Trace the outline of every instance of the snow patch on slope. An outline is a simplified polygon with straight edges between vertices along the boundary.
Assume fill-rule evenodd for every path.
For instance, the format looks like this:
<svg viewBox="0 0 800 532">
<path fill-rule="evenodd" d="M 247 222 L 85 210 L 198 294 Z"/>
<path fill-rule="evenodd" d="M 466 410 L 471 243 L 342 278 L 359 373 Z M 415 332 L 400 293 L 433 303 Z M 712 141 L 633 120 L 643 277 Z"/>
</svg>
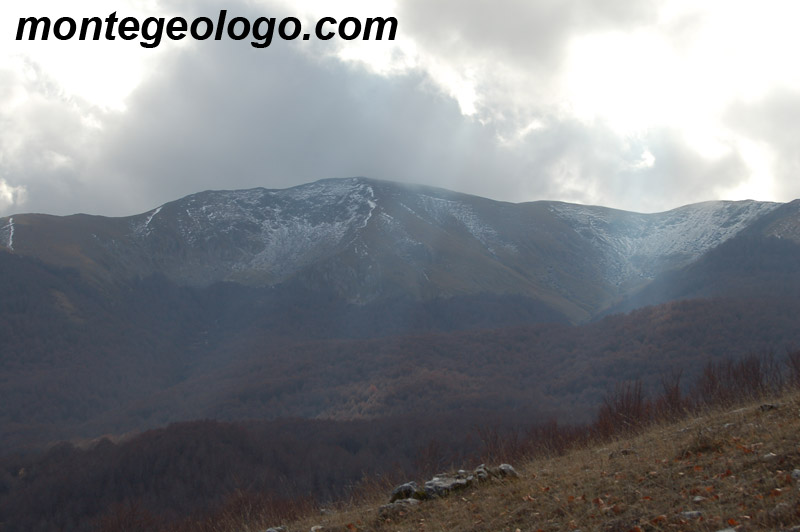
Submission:
<svg viewBox="0 0 800 532">
<path fill-rule="evenodd" d="M 170 203 L 134 226 L 134 235 L 146 242 L 150 236 L 149 225 L 155 215 L 160 212 L 175 216 L 173 224 L 178 238 L 198 255 L 198 259 L 207 256 L 221 257 L 229 272 L 266 272 L 273 276 L 281 277 L 291 273 L 331 252 L 350 240 L 369 223 L 377 206 L 374 191 L 369 184 L 357 179 L 322 181 L 289 189 L 274 191 L 261 188 L 252 190 L 207 192 L 193 195 L 177 202 L 181 207 L 175 210 Z"/>
<path fill-rule="evenodd" d="M 415 223 L 407 226 L 404 210 L 425 223 L 456 235 L 469 235 L 501 261 L 528 247 L 523 227 L 511 226 L 511 235 L 486 220 L 495 220 L 524 225 L 528 219 L 524 212 L 508 205 L 508 214 L 498 218 L 496 205 L 488 200 L 475 200 L 445 191 L 398 191 L 369 180 L 356 178 L 325 180 L 284 190 L 255 189 L 236 191 L 210 191 L 189 196 L 132 219 L 132 233 L 155 270 L 200 282 L 258 277 L 259 282 L 278 282 L 312 264 L 349 249 L 364 259 L 388 242 L 396 258 L 422 268 L 434 258 L 430 248 L 418 239 L 425 227 Z M 609 283 L 619 285 L 651 279 L 664 270 L 686 264 L 735 235 L 758 218 L 776 208 L 778 203 L 744 202 L 707 202 L 656 214 L 640 214 L 604 208 L 548 202 L 547 208 L 592 246 L 592 253 L 580 252 L 575 261 L 586 256 L 593 276 L 599 274 Z"/>
<path fill-rule="evenodd" d="M 800 202 L 796 201 L 789 205 L 787 205 L 787 209 L 793 209 L 792 213 L 788 215 L 784 214 L 780 219 L 770 225 L 766 230 L 766 235 L 781 239 L 787 239 L 795 242 L 800 243 Z"/>
<path fill-rule="evenodd" d="M 7 224 L 4 227 L 0 228 L 0 234 L 6 241 L 5 247 L 14 252 L 13 241 L 14 243 L 14 234 L 15 230 L 14 225 L 14 221 L 13 217 L 10 217 Z"/>
<path fill-rule="evenodd" d="M 148 234 L 152 231 L 150 224 L 155 217 L 162 210 L 163 206 L 160 206 L 150 213 L 142 225 L 134 227 L 134 231 L 140 236 L 144 236 Z"/>
<path fill-rule="evenodd" d="M 438 224 L 445 225 L 453 219 L 457 221 L 475 238 L 482 243 L 487 250 L 494 254 L 499 246 L 515 252 L 516 247 L 512 244 L 503 240 L 497 231 L 485 222 L 476 214 L 471 206 L 463 202 L 422 194 L 420 198 L 424 209 Z"/>
<path fill-rule="evenodd" d="M 550 208 L 553 213 L 570 224 L 576 232 L 593 244 L 602 253 L 607 280 L 616 284 L 637 278 L 652 279 L 665 268 L 688 263 L 737 234 L 756 219 L 777 208 L 780 204 L 754 201 L 733 202 L 715 201 L 691 205 L 658 214 L 639 214 L 597 207 L 555 203 Z"/>
</svg>

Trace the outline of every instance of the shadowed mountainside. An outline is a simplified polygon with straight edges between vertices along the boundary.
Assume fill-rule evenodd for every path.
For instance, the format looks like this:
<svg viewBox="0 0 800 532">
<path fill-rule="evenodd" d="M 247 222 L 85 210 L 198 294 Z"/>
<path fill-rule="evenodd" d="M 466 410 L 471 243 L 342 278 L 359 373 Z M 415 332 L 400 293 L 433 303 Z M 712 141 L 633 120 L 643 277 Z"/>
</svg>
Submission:
<svg viewBox="0 0 800 532">
<path fill-rule="evenodd" d="M 509 204 L 426 187 L 415 187 L 365 179 L 327 180 L 281 191 L 264 190 L 199 193 L 134 217 L 16 215 L 0 221 L 0 426 L 5 448 L 150 428 L 189 419 L 376 418 L 426 411 L 453 412 L 465 407 L 495 410 L 519 409 L 582 416 L 617 378 L 641 378 L 652 381 L 671 367 L 695 373 L 707 360 L 800 345 L 797 308 L 800 292 L 800 203 L 710 202 L 650 215 L 552 202 Z M 588 322 L 589 317 L 665 302 L 660 306 Z"/>
</svg>

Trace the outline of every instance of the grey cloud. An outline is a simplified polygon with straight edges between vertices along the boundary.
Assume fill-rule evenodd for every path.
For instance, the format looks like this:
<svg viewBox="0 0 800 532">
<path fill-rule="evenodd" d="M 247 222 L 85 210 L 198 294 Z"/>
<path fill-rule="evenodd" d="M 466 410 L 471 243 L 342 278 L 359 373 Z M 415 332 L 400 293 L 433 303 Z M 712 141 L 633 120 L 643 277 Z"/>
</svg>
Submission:
<svg viewBox="0 0 800 532">
<path fill-rule="evenodd" d="M 553 112 L 562 100 L 560 81 L 573 38 L 593 31 L 622 30 L 655 23 L 657 15 L 657 0 L 612 0 L 601 2 L 590 0 L 500 0 L 489 2 L 478 0 L 405 0 L 399 4 L 399 18 L 404 32 L 421 44 L 425 55 L 439 63 L 451 65 L 464 76 L 474 80 L 478 97 L 476 110 L 481 118 L 499 121 L 499 127 L 514 127 L 514 121 L 528 122 Z"/>
<path fill-rule="evenodd" d="M 531 62 L 554 69 L 563 57 L 564 48 L 573 34 L 589 30 L 622 29 L 644 22 L 653 21 L 656 15 L 656 2 L 652 0 L 612 0 L 601 2 L 590 0 L 498 0 L 491 2 L 480 0 L 405 0 L 399 4 L 399 16 L 405 32 L 409 32 L 435 53 L 452 56 L 484 57 L 505 62 L 521 62 L 527 69 L 532 66 Z"/>
<path fill-rule="evenodd" d="M 780 197 L 795 198 L 800 197 L 800 133 L 800 92 L 783 89 L 772 92 L 759 101 L 747 104 L 738 103 L 729 110 L 727 117 L 728 123 L 743 135 L 767 146 L 774 154 L 777 192 Z"/>
<path fill-rule="evenodd" d="M 633 143 L 598 123 L 588 124 L 542 111 L 543 127 L 508 145 L 497 139 L 524 121 L 512 106 L 500 107 L 509 120 L 483 122 L 462 115 L 455 100 L 443 94 L 423 70 L 387 78 L 318 54 L 307 53 L 303 42 L 275 42 L 270 48 L 258 51 L 245 42 L 211 42 L 168 52 L 154 73 L 129 97 L 125 112 L 101 112 L 81 102 L 62 101 L 45 86 L 30 88 L 39 95 L 23 112 L 11 115 L 13 136 L 23 137 L 0 161 L 0 179 L 28 187 L 28 209 L 63 214 L 80 211 L 113 215 L 133 214 L 199 190 L 256 187 L 280 188 L 323 178 L 359 175 L 439 186 L 509 201 L 559 199 L 639 210 L 660 210 L 680 204 L 714 198 L 714 188 L 744 173 L 736 155 L 715 163 L 704 161 L 672 131 L 655 131 Z M 557 49 L 568 30 L 549 27 L 543 10 L 568 11 L 570 24 L 624 24 L 647 16 L 648 11 L 624 10 L 627 2 L 612 3 L 622 12 L 601 10 L 578 2 L 530 4 L 505 1 L 499 7 L 518 9 L 520 18 L 527 16 Z M 513 50 L 514 35 L 505 40 L 502 29 L 482 25 L 478 3 L 444 3 L 465 20 L 449 22 L 461 37 L 479 29 L 489 48 Z M 171 10 L 188 15 L 198 13 L 212 5 L 175 1 Z M 634 167 L 646 148 L 655 156 L 655 164 L 647 169 Z M 252 7 L 230 4 L 227 9 L 246 15 Z M 102 126 L 99 130 L 86 125 L 85 116 L 91 116 Z M 0 131 L 0 151 L 12 137 L 5 131 Z M 62 164 L 53 164 L 53 153 L 60 154 Z M 417 6 L 423 14 L 434 7 Z M 404 14 L 401 28 L 409 23 Z"/>
<path fill-rule="evenodd" d="M 646 211 L 662 210 L 688 203 L 717 199 L 719 190 L 734 187 L 748 177 L 749 171 L 743 159 L 737 151 L 731 150 L 725 155 L 715 159 L 708 159 L 699 154 L 678 132 L 668 129 L 662 129 L 649 133 L 644 140 L 645 146 L 654 158 L 654 165 L 635 168 L 630 166 L 622 170 L 612 179 L 617 186 L 614 197 L 617 203 L 624 205 L 638 205 Z"/>
<path fill-rule="evenodd" d="M 500 0 L 493 2 L 474 0 L 444 0 L 433 2 L 422 0 L 404 0 L 400 5 L 399 19 L 405 32 L 422 45 L 424 61 L 453 66 L 457 72 L 474 83 L 476 116 L 485 122 L 491 122 L 505 135 L 512 135 L 533 121 L 548 122 L 571 119 L 565 100 L 563 81 L 571 44 L 575 38 L 594 32 L 618 30 L 622 31 L 657 25 L 659 0 L 612 0 L 601 2 L 590 0 Z"/>
<path fill-rule="evenodd" d="M 575 202 L 597 204 L 641 212 L 655 212 L 688 203 L 714 199 L 718 189 L 746 176 L 746 168 L 740 156 L 732 151 L 726 156 L 716 160 L 708 160 L 697 154 L 676 131 L 665 129 L 654 130 L 635 139 L 623 138 L 597 123 L 589 125 L 573 120 L 562 120 L 545 129 L 534 131 L 514 153 L 517 157 L 525 157 L 524 162 L 518 162 L 513 166 L 526 168 L 530 176 L 529 182 L 520 176 L 509 181 L 520 185 L 519 194 L 524 197 L 556 198 Z M 645 152 L 653 156 L 653 165 L 642 164 Z"/>
<path fill-rule="evenodd" d="M 65 98 L 45 74 L 32 67 L 32 76 L 24 77 L 8 72 L 1 73 L 3 85 L 7 88 L 0 96 L 4 104 L 0 109 L 0 141 L 0 182 L 25 193 L 16 194 L 13 201 L 0 205 L 0 215 L 27 210 L 47 212 L 64 212 L 63 206 L 68 204 L 71 211 L 96 208 L 96 202 L 91 200 L 93 187 L 86 179 L 85 165 L 92 133 L 84 121 L 96 112 L 84 102 Z M 27 98 L 15 101 L 15 93 L 25 93 Z M 27 197 L 31 202 L 20 201 Z"/>
<path fill-rule="evenodd" d="M 137 185 L 142 197 L 159 198 L 159 203 L 205 188 L 284 187 L 325 177 L 358 175 L 436 185 L 504 200 L 564 198 L 585 203 L 594 202 L 637 210 L 657 210 L 663 206 L 712 198 L 714 189 L 732 175 L 743 175 L 738 158 L 709 163 L 699 157 L 671 131 L 654 132 L 635 147 L 602 125 L 555 119 L 513 146 L 500 145 L 494 124 L 485 125 L 461 115 L 455 103 L 435 90 L 422 72 L 388 80 L 342 64 L 321 64 L 287 47 L 279 53 L 244 53 L 233 45 L 209 47 L 176 56 L 164 71 L 171 73 L 142 88 L 131 100 L 129 112 L 108 128 L 105 165 L 125 174 L 124 180 Z M 647 147 L 656 158 L 653 168 L 632 169 Z M 233 92 L 226 80 L 237 80 Z"/>
<path fill-rule="evenodd" d="M 426 181 L 456 180 L 462 175 L 476 172 L 486 175 L 498 164 L 492 157 L 493 132 L 462 116 L 454 102 L 429 88 L 422 74 L 389 80 L 339 64 L 321 64 L 289 49 L 249 52 L 234 44 L 209 46 L 174 57 L 165 70 L 170 74 L 145 85 L 130 99 L 128 112 L 107 122 L 102 164 L 139 189 L 140 195 L 164 201 L 205 188 L 280 187 L 332 176 L 367 175 L 384 179 Z"/>
<path fill-rule="evenodd" d="M 151 78 L 130 97 L 127 112 L 102 116 L 102 130 L 92 131 L 80 125 L 79 114 L 55 107 L 49 122 L 26 148 L 27 158 L 82 135 L 88 139 L 61 148 L 79 163 L 56 171 L 37 164 L 27 170 L 37 174 L 30 196 L 49 212 L 67 213 L 79 210 L 107 214 L 132 214 L 198 190 L 262 186 L 279 188 L 327 177 L 360 175 L 434 185 L 510 201 L 556 198 L 642 210 L 712 197 L 713 185 L 736 170 L 734 162 L 709 166 L 667 132 L 644 140 L 642 146 L 633 146 L 602 126 L 555 118 L 514 145 L 499 144 L 496 127 L 462 116 L 455 102 L 438 92 L 422 72 L 388 79 L 336 62 L 320 62 L 294 50 L 289 42 L 262 52 L 237 43 L 209 43 L 177 53 L 160 65 L 160 74 Z M 646 144 L 657 160 L 653 168 L 632 170 Z M 44 183 L 61 184 L 61 191 L 44 191 Z"/>
</svg>

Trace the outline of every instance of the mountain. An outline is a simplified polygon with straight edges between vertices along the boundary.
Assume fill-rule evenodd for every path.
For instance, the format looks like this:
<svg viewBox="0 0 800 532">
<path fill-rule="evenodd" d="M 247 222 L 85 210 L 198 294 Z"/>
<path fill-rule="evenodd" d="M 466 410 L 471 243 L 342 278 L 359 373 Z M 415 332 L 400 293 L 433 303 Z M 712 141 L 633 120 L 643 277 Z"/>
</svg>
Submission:
<svg viewBox="0 0 800 532">
<path fill-rule="evenodd" d="M 584 419 L 615 380 L 640 378 L 656 386 L 660 377 L 676 368 L 696 376 L 706 361 L 800 345 L 800 203 L 707 202 L 652 215 L 556 202 L 506 203 L 429 187 L 357 178 L 321 181 L 284 190 L 211 191 L 188 196 L 139 215 L 121 218 L 19 214 L 0 220 L 0 451 L 62 439 L 139 430 L 192 419 L 363 418 L 443 416 L 470 410 L 530 418 L 553 415 Z"/>
<path fill-rule="evenodd" d="M 784 297 L 800 295 L 800 201 L 796 200 L 774 209 L 739 231 L 736 236 L 714 247 L 684 267 L 666 271 L 639 290 L 627 295 L 624 299 L 608 309 L 606 313 L 627 311 L 647 305 L 653 305 L 675 300 L 722 295 L 746 298 L 761 297 Z"/>
<path fill-rule="evenodd" d="M 462 296 L 522 296 L 547 309 L 546 318 L 584 322 L 666 272 L 688 265 L 779 208 L 780 204 L 750 201 L 701 203 L 658 214 L 642 214 L 556 202 L 508 203 L 427 187 L 354 178 L 325 180 L 284 190 L 217 191 L 194 194 L 133 217 L 17 215 L 0 220 L 0 244 L 13 254 L 80 271 L 83 277 L 103 284 L 160 275 L 179 285 L 203 287 L 225 281 L 256 287 L 296 285 L 306 290 L 327 292 L 347 302 L 360 305 L 395 299 L 423 302 Z M 797 231 L 798 216 L 787 216 L 772 223 L 770 231 Z"/>
</svg>

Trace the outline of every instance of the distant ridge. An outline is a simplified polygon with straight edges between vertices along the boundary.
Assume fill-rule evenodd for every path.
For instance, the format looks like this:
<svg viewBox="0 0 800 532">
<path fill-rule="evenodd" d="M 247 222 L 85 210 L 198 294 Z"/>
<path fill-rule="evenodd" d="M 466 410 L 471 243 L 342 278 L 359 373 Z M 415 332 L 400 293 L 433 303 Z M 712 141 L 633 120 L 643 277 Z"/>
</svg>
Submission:
<svg viewBox="0 0 800 532">
<path fill-rule="evenodd" d="M 658 214 L 641 214 L 605 208 L 546 201 L 512 204 L 425 186 L 407 185 L 364 178 L 327 179 L 282 190 L 257 189 L 201 192 L 170 202 L 141 215 L 119 218 L 78 215 L 64 217 L 24 214 L 0 220 L 0 249 L 80 271 L 84 277 L 107 283 L 161 274 L 179 285 L 206 286 L 222 281 L 254 286 L 275 286 L 295 283 L 309 289 L 326 289 L 347 301 L 362 304 L 401 297 L 421 301 L 467 295 L 517 295 L 532 299 L 575 322 L 585 321 L 626 298 L 665 273 L 688 265 L 773 212 L 785 212 L 766 229 L 764 235 L 783 236 L 800 243 L 797 209 L 780 209 L 781 204 L 755 201 L 698 203 Z"/>
<path fill-rule="evenodd" d="M 355 178 L 321 181 L 284 190 L 209 191 L 188 196 L 132 217 L 15 215 L 0 222 L 0 450 L 162 426 L 175 421 L 296 418 L 377 419 L 388 416 L 448 415 L 471 409 L 528 418 L 557 413 L 574 419 L 596 406 L 607 389 L 619 380 L 641 379 L 653 386 L 673 370 L 695 376 L 707 361 L 769 351 L 779 352 L 800 342 L 800 203 L 706 202 L 652 215 L 555 202 L 505 203 L 429 187 Z"/>
</svg>

